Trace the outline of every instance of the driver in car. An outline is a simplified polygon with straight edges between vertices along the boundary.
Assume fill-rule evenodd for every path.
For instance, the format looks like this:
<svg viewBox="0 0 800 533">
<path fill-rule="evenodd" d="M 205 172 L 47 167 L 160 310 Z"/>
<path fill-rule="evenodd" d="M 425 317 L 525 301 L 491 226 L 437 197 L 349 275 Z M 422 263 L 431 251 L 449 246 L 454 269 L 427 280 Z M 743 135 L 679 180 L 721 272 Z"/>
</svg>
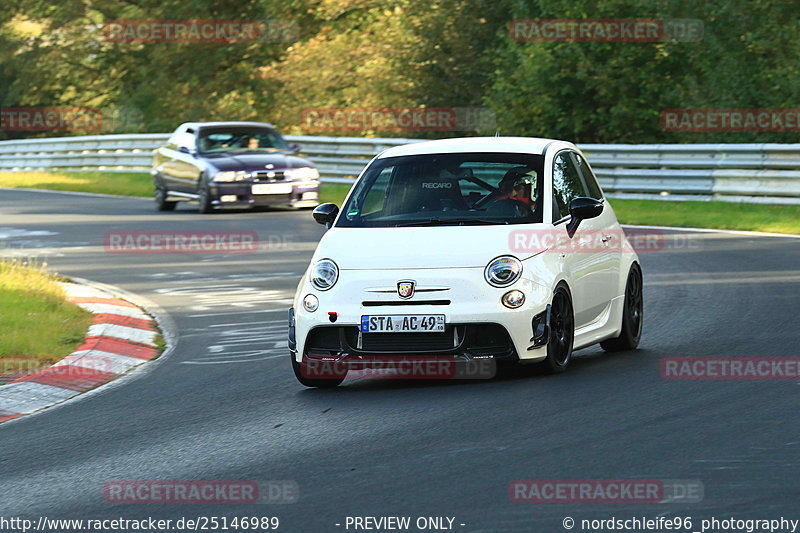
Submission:
<svg viewBox="0 0 800 533">
<path fill-rule="evenodd" d="M 536 171 L 523 167 L 516 167 L 507 171 L 499 183 L 498 186 L 499 195 L 494 199 L 494 203 L 508 201 L 518 202 L 522 204 L 520 211 L 524 212 L 535 207 L 535 201 L 530 197 L 536 180 Z"/>
</svg>

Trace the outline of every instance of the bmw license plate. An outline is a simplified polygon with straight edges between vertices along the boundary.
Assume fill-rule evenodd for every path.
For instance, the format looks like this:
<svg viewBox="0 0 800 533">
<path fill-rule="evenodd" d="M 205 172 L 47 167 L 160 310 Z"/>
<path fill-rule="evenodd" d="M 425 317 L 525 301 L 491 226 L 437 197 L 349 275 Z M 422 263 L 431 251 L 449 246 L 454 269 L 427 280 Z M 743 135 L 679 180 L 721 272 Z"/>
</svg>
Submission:
<svg viewBox="0 0 800 533">
<path fill-rule="evenodd" d="M 366 333 L 392 333 L 415 332 L 445 332 L 445 315 L 361 315 L 361 332 Z"/>
<path fill-rule="evenodd" d="M 292 184 L 253 184 L 251 192 L 255 195 L 270 194 L 290 194 L 292 191 Z"/>
</svg>

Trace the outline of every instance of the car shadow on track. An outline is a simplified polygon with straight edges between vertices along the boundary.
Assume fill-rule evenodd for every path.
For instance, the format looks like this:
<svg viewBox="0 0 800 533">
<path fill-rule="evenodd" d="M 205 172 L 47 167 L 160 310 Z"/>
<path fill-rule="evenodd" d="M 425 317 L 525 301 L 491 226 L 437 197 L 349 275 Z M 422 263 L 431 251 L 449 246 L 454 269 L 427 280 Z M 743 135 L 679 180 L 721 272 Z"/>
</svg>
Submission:
<svg viewBox="0 0 800 533">
<path fill-rule="evenodd" d="M 510 367 L 500 365 L 494 377 L 489 379 L 410 379 L 394 378 L 346 379 L 344 383 L 338 387 L 327 389 L 303 389 L 301 393 L 308 394 L 321 395 L 376 391 L 414 390 L 460 387 L 496 386 L 500 384 L 510 384 L 527 381 L 553 383 L 553 380 L 569 380 L 573 377 L 582 381 L 589 377 L 593 379 L 608 374 L 615 374 L 622 368 L 628 369 L 644 366 L 657 366 L 659 356 L 655 351 L 642 349 L 609 353 L 590 347 L 583 353 L 577 352 L 574 357 L 567 372 L 560 375 L 549 374 L 535 365 Z"/>
</svg>

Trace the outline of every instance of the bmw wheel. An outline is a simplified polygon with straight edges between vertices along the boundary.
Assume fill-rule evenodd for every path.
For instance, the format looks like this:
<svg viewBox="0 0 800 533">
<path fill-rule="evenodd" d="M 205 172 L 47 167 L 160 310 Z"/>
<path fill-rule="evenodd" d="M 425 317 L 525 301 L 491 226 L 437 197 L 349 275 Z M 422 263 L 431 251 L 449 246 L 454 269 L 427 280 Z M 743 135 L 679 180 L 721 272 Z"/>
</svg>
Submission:
<svg viewBox="0 0 800 533">
<path fill-rule="evenodd" d="M 213 209 L 211 202 L 211 196 L 210 191 L 207 185 L 203 184 L 200 188 L 198 196 L 198 211 L 204 214 L 211 213 Z"/>
<path fill-rule="evenodd" d="M 178 203 L 174 201 L 167 201 L 168 195 L 168 191 L 161 187 L 157 187 L 155 191 L 155 201 L 156 207 L 158 211 L 173 211 Z"/>
<path fill-rule="evenodd" d="M 617 351 L 632 350 L 638 347 L 641 335 L 643 322 L 643 288 L 641 268 L 635 262 L 630 269 L 626 285 L 620 336 L 600 342 L 602 348 L 607 351 Z"/>
</svg>

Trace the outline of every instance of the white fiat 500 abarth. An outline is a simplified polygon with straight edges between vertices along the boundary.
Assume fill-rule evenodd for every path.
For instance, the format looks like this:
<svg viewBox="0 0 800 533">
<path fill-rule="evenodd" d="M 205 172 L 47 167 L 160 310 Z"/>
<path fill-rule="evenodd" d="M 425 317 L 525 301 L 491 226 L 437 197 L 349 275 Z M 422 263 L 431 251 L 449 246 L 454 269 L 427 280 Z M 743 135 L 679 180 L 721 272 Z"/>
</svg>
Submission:
<svg viewBox="0 0 800 533">
<path fill-rule="evenodd" d="M 373 159 L 362 172 L 340 210 L 335 204 L 322 204 L 312 212 L 315 219 L 329 228 L 319 243 L 309 267 L 300 281 L 289 316 L 289 345 L 294 373 L 305 386 L 324 387 L 340 385 L 349 370 L 366 368 L 387 357 L 443 362 L 487 360 L 537 364 L 549 372 L 562 372 L 569 366 L 573 351 L 599 342 L 606 351 L 636 349 L 642 329 L 642 275 L 638 258 L 624 234 L 587 161 L 576 146 L 568 142 L 540 138 L 492 137 L 451 139 L 414 143 L 388 149 Z"/>
</svg>

